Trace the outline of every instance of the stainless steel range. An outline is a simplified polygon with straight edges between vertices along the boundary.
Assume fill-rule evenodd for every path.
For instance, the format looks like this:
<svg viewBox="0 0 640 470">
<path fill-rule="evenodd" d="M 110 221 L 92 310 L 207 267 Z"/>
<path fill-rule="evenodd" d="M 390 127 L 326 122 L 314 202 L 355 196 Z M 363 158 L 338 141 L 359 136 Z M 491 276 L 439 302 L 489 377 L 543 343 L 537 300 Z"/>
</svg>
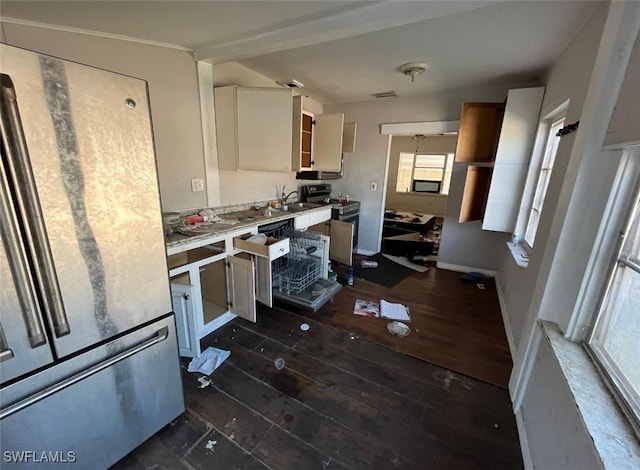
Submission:
<svg viewBox="0 0 640 470">
<path fill-rule="evenodd" d="M 322 184 L 306 185 L 301 187 L 301 198 L 303 202 L 332 204 L 332 219 L 353 223 L 354 227 L 354 234 L 353 247 L 356 248 L 358 239 L 358 230 L 359 220 L 360 202 L 352 200 L 342 201 L 330 197 L 332 189 L 331 184 L 326 183 Z"/>
</svg>

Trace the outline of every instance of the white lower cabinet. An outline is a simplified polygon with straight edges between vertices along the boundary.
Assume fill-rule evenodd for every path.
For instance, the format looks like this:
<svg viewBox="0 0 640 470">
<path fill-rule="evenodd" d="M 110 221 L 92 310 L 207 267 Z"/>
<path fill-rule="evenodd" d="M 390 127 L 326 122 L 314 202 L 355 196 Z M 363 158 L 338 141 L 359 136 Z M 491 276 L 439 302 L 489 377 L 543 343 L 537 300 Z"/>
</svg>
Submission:
<svg viewBox="0 0 640 470">
<path fill-rule="evenodd" d="M 199 260 L 171 271 L 171 287 L 173 306 L 176 318 L 180 356 L 195 357 L 201 354 L 200 339 L 207 335 L 230 320 L 234 315 L 256 322 L 255 287 L 255 264 L 252 256 L 241 254 L 230 256 L 224 254 L 213 259 Z"/>
<path fill-rule="evenodd" d="M 257 226 L 223 236 L 205 246 L 170 255 L 168 261 L 173 307 L 176 318 L 180 356 L 197 358 L 201 353 L 201 339 L 237 316 L 244 318 L 252 322 L 256 322 L 256 300 L 270 307 L 273 303 L 273 283 L 272 262 L 290 253 L 290 239 L 268 238 L 266 244 L 252 243 L 246 239 L 257 232 Z M 330 217 L 330 208 L 310 214 L 299 214 L 307 221 L 325 220 Z M 322 262 L 326 267 L 327 259 Z"/>
</svg>

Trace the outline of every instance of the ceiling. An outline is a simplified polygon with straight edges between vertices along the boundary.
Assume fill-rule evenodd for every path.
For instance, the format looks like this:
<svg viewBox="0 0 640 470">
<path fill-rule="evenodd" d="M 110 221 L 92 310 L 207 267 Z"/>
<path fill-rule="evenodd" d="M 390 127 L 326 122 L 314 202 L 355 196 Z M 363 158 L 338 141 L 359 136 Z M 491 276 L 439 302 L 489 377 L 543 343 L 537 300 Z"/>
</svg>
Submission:
<svg viewBox="0 0 640 470">
<path fill-rule="evenodd" d="M 0 14 L 5 21 L 45 23 L 67 28 L 86 30 L 182 47 L 194 51 L 195 58 L 213 63 L 237 61 L 275 80 L 297 79 L 305 85 L 303 92 L 323 103 L 362 101 L 372 99 L 371 94 L 393 90 L 403 97 L 507 79 L 521 80 L 536 79 L 549 68 L 596 7 L 597 2 L 575 1 L 417 1 L 377 2 L 363 1 L 341 2 L 312 0 L 300 1 L 161 1 L 157 2 L 131 1 L 69 1 L 41 2 L 2 0 Z M 426 61 L 429 69 L 413 82 L 397 70 L 400 65 L 410 61 Z"/>
</svg>

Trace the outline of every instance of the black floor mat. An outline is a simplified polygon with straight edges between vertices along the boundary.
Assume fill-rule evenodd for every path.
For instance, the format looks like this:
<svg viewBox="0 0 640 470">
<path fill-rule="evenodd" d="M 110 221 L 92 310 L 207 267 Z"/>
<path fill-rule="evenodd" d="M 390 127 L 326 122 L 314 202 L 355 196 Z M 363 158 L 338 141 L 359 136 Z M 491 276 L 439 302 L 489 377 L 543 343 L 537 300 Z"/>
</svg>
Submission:
<svg viewBox="0 0 640 470">
<path fill-rule="evenodd" d="M 416 271 L 398 264 L 384 257 L 381 253 L 368 257 L 358 256 L 354 258 L 354 277 L 363 279 L 383 286 L 389 288 L 393 287 L 401 281 Z M 374 268 L 362 268 L 359 263 L 365 259 L 378 262 L 378 267 Z"/>
</svg>

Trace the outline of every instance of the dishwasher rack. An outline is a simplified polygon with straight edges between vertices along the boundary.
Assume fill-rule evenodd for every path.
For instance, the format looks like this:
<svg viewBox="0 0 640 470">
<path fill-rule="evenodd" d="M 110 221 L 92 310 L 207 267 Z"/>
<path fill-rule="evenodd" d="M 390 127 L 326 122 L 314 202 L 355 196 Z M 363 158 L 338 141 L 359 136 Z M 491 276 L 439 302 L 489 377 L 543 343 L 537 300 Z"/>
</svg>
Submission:
<svg viewBox="0 0 640 470">
<path fill-rule="evenodd" d="M 278 235 L 290 239 L 290 252 L 287 257 L 280 258 L 272 262 L 273 282 L 273 287 L 287 294 L 301 292 L 318 280 L 322 275 L 323 269 L 322 252 L 325 248 L 325 243 L 318 234 L 308 232 L 285 229 Z"/>
</svg>

